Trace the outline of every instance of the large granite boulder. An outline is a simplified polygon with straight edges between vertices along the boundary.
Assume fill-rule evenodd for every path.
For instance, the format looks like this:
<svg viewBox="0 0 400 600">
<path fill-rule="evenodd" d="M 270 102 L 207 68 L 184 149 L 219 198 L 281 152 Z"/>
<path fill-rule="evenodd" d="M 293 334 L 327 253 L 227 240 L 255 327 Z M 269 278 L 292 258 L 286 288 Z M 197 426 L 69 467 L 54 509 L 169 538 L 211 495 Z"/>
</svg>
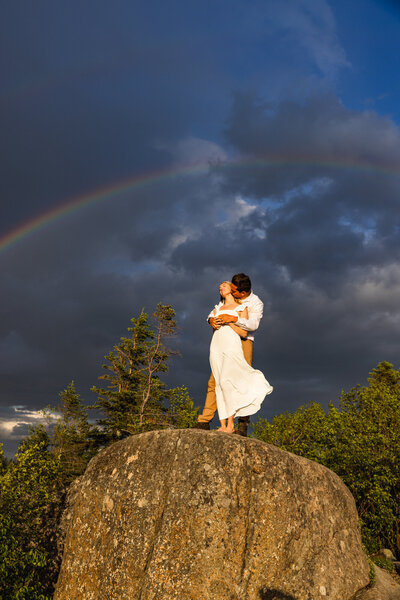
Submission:
<svg viewBox="0 0 400 600">
<path fill-rule="evenodd" d="M 221 433 L 196 430 L 163 430 L 131 437 L 115 444 L 99 453 L 90 463 L 75 492 L 71 510 L 65 515 L 68 522 L 63 560 L 54 600 L 312 600 L 316 599 L 349 600 L 369 582 L 369 566 L 361 547 L 358 519 L 354 501 L 349 491 L 335 474 L 322 466 L 257 440 Z"/>
</svg>

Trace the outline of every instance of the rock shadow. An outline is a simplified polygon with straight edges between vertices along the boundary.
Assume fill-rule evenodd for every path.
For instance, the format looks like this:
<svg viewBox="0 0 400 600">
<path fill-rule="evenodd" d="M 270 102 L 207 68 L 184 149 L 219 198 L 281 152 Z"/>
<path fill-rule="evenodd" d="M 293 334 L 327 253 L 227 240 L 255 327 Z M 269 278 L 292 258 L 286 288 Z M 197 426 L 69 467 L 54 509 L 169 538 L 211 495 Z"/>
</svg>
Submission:
<svg viewBox="0 0 400 600">
<path fill-rule="evenodd" d="M 259 592 L 259 594 L 260 600 L 295 600 L 297 599 L 293 596 L 289 594 L 284 593 L 274 589 L 264 588 L 262 588 Z"/>
</svg>

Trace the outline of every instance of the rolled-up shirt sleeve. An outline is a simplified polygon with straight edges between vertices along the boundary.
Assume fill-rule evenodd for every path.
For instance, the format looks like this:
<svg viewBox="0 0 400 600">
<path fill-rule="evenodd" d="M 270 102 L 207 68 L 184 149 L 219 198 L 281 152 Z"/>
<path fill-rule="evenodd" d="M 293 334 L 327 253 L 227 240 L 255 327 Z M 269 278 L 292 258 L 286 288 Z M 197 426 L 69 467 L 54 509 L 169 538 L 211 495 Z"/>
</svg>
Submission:
<svg viewBox="0 0 400 600">
<path fill-rule="evenodd" d="M 247 331 L 254 331 L 258 329 L 261 319 L 263 315 L 263 302 L 258 299 L 254 302 L 253 302 L 247 306 L 248 310 L 248 319 L 239 316 L 236 325 L 243 329 Z"/>
</svg>

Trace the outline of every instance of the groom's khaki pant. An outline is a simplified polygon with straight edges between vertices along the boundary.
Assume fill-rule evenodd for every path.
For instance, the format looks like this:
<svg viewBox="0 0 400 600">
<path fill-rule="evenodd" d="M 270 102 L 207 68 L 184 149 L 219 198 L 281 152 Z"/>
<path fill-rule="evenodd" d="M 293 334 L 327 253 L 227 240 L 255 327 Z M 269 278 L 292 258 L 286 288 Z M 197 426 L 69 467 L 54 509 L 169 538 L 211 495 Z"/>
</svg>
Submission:
<svg viewBox="0 0 400 600">
<path fill-rule="evenodd" d="M 202 414 L 200 414 L 198 418 L 198 422 L 205 423 L 210 422 L 213 418 L 217 410 L 216 396 L 215 389 L 215 382 L 213 374 L 211 374 L 208 384 L 207 393 L 204 408 Z M 247 363 L 250 365 L 252 364 L 253 352 L 253 343 L 251 340 L 241 339 L 244 357 Z"/>
</svg>

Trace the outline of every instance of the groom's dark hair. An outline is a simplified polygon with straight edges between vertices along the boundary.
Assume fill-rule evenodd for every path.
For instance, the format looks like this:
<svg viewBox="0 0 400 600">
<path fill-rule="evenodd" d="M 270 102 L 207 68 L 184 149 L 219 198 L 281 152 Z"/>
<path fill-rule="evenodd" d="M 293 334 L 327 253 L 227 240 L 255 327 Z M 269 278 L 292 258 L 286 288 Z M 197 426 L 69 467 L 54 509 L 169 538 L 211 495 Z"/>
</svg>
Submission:
<svg viewBox="0 0 400 600">
<path fill-rule="evenodd" d="M 251 291 L 251 281 L 249 277 L 243 273 L 238 273 L 240 274 L 235 274 L 232 278 L 232 282 L 237 288 L 239 292 L 245 292 L 247 293 Z"/>
</svg>

